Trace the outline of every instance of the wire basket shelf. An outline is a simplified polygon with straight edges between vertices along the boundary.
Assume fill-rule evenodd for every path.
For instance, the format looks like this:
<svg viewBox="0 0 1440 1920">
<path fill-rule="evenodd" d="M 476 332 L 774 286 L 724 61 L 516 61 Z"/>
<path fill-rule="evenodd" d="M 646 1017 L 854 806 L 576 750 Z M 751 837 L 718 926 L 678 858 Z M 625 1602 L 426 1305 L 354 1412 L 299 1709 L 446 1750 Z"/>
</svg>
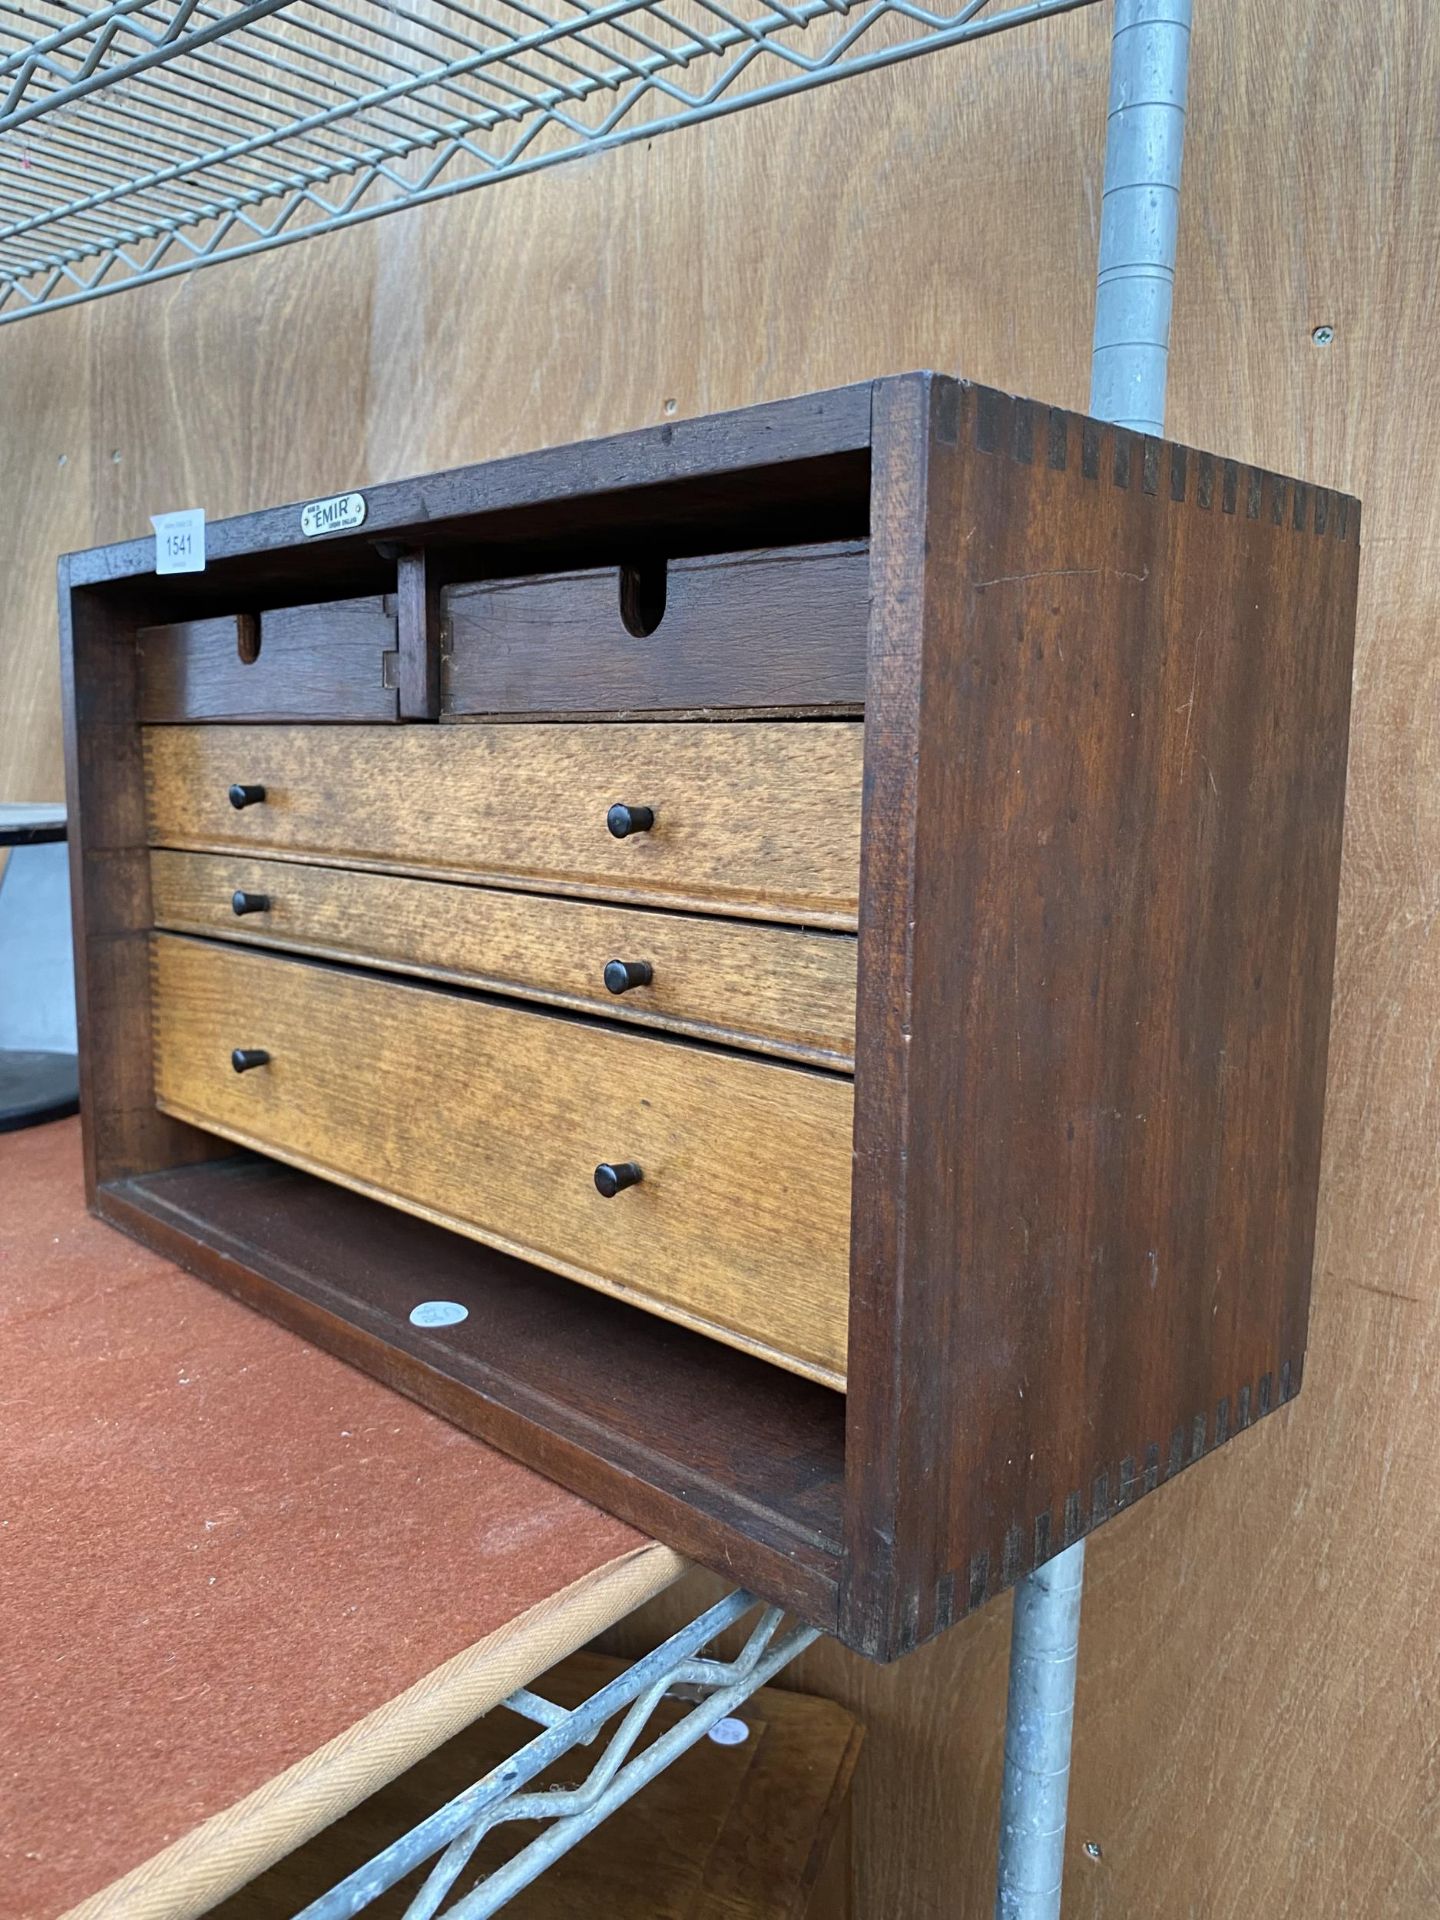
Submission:
<svg viewBox="0 0 1440 1920">
<path fill-rule="evenodd" d="M 1078 7 L 1094 0 L 965 0 L 952 11 L 935 11 L 912 0 L 423 0 L 126 0 L 89 11 L 63 0 L 0 8 L 0 325 L 434 200 Z"/>
</svg>

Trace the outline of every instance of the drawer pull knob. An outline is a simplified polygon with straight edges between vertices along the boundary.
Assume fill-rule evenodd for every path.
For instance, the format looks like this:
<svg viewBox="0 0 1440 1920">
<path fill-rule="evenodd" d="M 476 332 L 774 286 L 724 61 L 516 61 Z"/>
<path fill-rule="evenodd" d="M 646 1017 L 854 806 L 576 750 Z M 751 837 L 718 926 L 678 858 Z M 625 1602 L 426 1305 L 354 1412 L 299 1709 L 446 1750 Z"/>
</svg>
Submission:
<svg viewBox="0 0 1440 1920">
<path fill-rule="evenodd" d="M 611 834 L 617 838 L 622 839 L 636 833 L 649 831 L 654 825 L 654 811 L 647 806 L 632 806 L 617 802 L 609 808 L 607 815 L 607 825 Z"/>
<path fill-rule="evenodd" d="M 268 1065 L 271 1055 L 265 1049 L 251 1048 L 237 1048 L 232 1051 L 231 1058 L 232 1067 L 237 1074 Z"/>
<path fill-rule="evenodd" d="M 625 1189 L 638 1184 L 643 1179 L 642 1168 L 636 1163 L 627 1161 L 619 1163 L 602 1163 L 595 1168 L 594 1181 L 597 1190 L 602 1197 L 612 1198 Z"/>
<path fill-rule="evenodd" d="M 236 916 L 270 911 L 271 900 L 268 894 L 237 889 L 232 896 L 232 909 Z"/>
<path fill-rule="evenodd" d="M 605 966 L 603 974 L 605 987 L 614 995 L 620 995 L 635 987 L 650 985 L 653 977 L 652 964 L 646 961 L 627 961 L 612 959 Z"/>
<path fill-rule="evenodd" d="M 260 784 L 247 784 L 237 783 L 231 785 L 228 791 L 228 797 L 232 807 L 239 810 L 264 802 L 266 798 L 266 788 Z"/>
</svg>

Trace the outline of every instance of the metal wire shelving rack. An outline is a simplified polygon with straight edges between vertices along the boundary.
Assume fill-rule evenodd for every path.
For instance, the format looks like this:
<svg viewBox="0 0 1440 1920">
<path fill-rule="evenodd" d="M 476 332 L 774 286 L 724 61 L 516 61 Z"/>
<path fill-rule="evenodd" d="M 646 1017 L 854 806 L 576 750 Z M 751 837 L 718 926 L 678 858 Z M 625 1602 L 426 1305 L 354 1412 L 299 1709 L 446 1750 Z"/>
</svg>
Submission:
<svg viewBox="0 0 1440 1920">
<path fill-rule="evenodd" d="M 1095 2 L 1088 0 L 966 0 L 939 12 L 912 0 L 190 0 L 119 0 L 90 11 L 69 0 L 35 0 L 0 10 L 0 325 L 423 204 Z"/>
</svg>

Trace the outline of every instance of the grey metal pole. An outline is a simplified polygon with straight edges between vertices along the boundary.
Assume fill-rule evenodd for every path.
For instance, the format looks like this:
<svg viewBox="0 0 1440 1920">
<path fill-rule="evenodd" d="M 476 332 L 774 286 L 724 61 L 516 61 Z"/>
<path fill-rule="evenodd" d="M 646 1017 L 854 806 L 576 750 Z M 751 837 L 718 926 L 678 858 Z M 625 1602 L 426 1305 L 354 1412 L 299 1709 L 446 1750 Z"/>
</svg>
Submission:
<svg viewBox="0 0 1440 1920">
<path fill-rule="evenodd" d="M 1163 430 L 1190 44 L 1192 0 L 1116 0 L 1114 21 L 1090 399 L 1091 415 L 1156 436 Z"/>
<path fill-rule="evenodd" d="M 1091 414 L 1149 435 L 1163 431 L 1193 0 L 1115 0 L 1090 399 Z M 1014 1598 L 996 1910 L 997 1920 L 1059 1920 L 1084 1562 L 1083 1538 L 1019 1583 Z"/>
</svg>

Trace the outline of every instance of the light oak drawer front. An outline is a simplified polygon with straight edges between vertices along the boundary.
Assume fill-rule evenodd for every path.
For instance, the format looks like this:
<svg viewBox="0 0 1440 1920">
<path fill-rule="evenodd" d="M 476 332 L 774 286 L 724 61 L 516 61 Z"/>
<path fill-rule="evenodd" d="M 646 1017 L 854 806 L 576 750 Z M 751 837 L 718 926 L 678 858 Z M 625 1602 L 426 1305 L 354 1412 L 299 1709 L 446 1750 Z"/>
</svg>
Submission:
<svg viewBox="0 0 1440 1920">
<path fill-rule="evenodd" d="M 154 919 L 163 928 L 389 967 L 492 991 L 505 992 L 849 1071 L 853 1065 L 857 942 L 851 934 L 614 906 L 576 899 L 239 856 L 156 850 L 150 860 Z"/>
<path fill-rule="evenodd" d="M 761 723 L 469 724 L 396 727 L 165 727 L 144 729 L 151 844 L 192 849 L 222 849 L 382 869 L 497 881 L 503 884 L 848 928 L 855 926 L 858 886 L 863 727 L 858 721 Z"/>
<path fill-rule="evenodd" d="M 387 1200 L 836 1386 L 844 1379 L 848 1288 L 852 1084 L 843 1078 L 398 981 L 388 982 L 324 966 L 161 933 L 152 940 L 157 1101 L 165 1111 Z M 639 1166 L 641 1180 L 606 1199 L 596 1188 L 597 1166 Z M 237 1073 L 231 1059 L 237 1047 L 269 1058 Z"/>
</svg>

